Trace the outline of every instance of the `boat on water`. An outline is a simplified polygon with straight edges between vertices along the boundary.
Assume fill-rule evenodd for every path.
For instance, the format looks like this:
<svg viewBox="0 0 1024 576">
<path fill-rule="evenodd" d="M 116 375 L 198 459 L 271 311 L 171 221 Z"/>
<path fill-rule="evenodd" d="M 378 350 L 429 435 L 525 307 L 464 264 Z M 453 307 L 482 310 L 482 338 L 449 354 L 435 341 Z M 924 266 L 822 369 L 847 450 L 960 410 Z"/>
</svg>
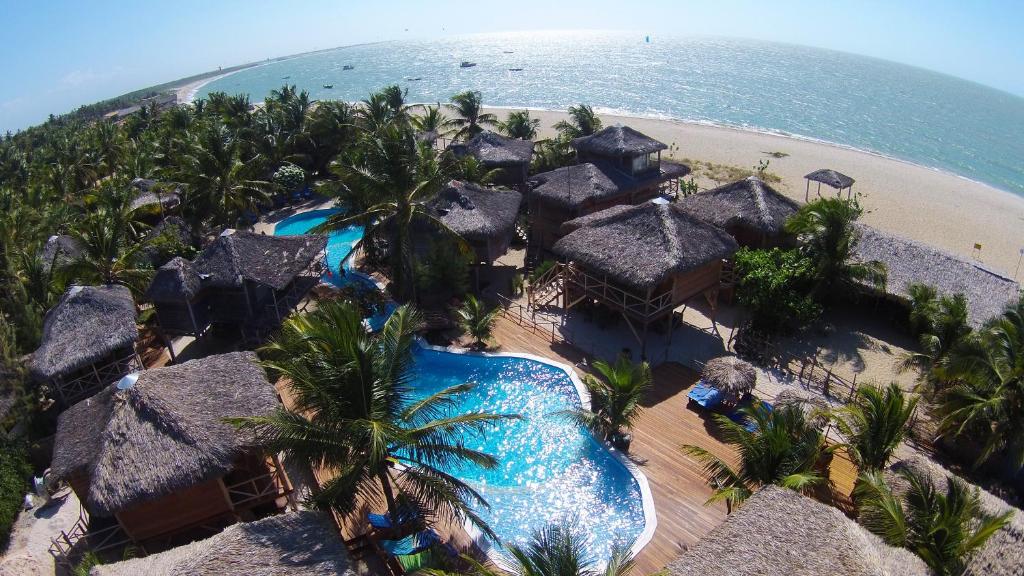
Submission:
<svg viewBox="0 0 1024 576">
<path fill-rule="evenodd" d="M 477 65 L 475 62 L 466 61 L 462 61 L 460 65 L 461 68 L 468 68 L 473 67 Z"/>
<path fill-rule="evenodd" d="M 343 68 L 343 70 L 352 70 L 354 69 L 354 65 L 344 65 Z"/>
<path fill-rule="evenodd" d="M 286 76 L 282 77 L 282 79 L 286 80 L 290 78 L 290 76 Z"/>
<path fill-rule="evenodd" d="M 333 89 L 333 84 L 325 84 L 324 83 L 323 88 L 328 89 Z"/>
<path fill-rule="evenodd" d="M 514 51 L 510 50 L 506 50 L 502 53 L 509 54 L 514 53 Z"/>
<path fill-rule="evenodd" d="M 404 80 L 409 81 L 418 81 L 422 80 L 422 77 L 408 77 Z"/>
<path fill-rule="evenodd" d="M 524 69 L 522 68 L 509 68 L 508 70 L 511 72 L 516 72 L 521 71 Z"/>
</svg>

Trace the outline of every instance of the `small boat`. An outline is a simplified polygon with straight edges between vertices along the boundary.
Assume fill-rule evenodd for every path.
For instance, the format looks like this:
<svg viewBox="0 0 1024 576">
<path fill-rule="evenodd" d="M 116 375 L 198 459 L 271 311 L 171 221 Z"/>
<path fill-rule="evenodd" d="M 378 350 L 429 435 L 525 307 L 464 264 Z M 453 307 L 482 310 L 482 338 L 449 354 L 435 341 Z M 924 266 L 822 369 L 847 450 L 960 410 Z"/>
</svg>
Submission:
<svg viewBox="0 0 1024 576">
<path fill-rule="evenodd" d="M 282 77 L 282 79 L 286 80 L 290 78 L 290 76 L 286 76 Z"/>
<path fill-rule="evenodd" d="M 476 66 L 477 64 L 473 62 L 467 61 L 462 61 L 460 65 L 461 68 L 468 68 Z"/>
<path fill-rule="evenodd" d="M 343 68 L 343 70 L 352 70 L 354 69 L 354 65 L 344 65 Z"/>
<path fill-rule="evenodd" d="M 515 52 L 511 50 L 506 50 L 502 52 L 506 54 L 511 54 Z"/>
<path fill-rule="evenodd" d="M 523 68 L 509 68 L 508 70 L 511 72 L 518 72 L 523 70 Z"/>
<path fill-rule="evenodd" d="M 422 77 L 408 77 L 407 76 L 406 81 L 418 81 L 422 80 Z"/>
<path fill-rule="evenodd" d="M 325 84 L 324 83 L 323 88 L 328 89 L 333 89 L 333 84 Z"/>
</svg>

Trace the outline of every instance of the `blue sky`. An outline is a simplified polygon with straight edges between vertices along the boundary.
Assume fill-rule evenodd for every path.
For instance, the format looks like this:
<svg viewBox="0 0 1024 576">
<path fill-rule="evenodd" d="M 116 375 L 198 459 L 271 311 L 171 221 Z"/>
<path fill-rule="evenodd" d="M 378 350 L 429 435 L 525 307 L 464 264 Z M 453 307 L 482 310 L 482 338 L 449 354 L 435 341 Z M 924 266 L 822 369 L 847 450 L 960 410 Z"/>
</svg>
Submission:
<svg viewBox="0 0 1024 576">
<path fill-rule="evenodd" d="M 35 2 L 0 0 L 4 34 L 0 70 L 0 130 L 17 129 L 43 121 L 49 113 L 62 113 L 81 105 L 137 89 L 226 66 L 305 51 L 370 41 L 434 37 L 467 33 L 544 29 L 624 29 L 664 35 L 724 35 L 804 44 L 875 56 L 944 72 L 1024 96 L 1024 37 L 1018 30 L 1024 19 L 1024 2 L 932 0 L 878 1 L 729 0 L 695 1 L 663 0 L 525 0 L 497 3 L 483 1 L 341 1 L 183 0 L 171 3 L 58 0 Z"/>
</svg>

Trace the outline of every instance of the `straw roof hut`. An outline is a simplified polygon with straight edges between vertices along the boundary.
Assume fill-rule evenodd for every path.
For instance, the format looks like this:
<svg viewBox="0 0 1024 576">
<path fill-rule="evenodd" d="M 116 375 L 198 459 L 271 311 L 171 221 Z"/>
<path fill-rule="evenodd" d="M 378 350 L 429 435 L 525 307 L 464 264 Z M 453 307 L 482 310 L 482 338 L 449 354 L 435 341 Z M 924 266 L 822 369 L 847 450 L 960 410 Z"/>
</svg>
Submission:
<svg viewBox="0 0 1024 576">
<path fill-rule="evenodd" d="M 1015 513 L 1007 525 L 992 535 L 986 544 L 970 561 L 963 576 L 1019 576 L 1024 568 L 1024 512 L 992 494 L 968 483 L 972 489 L 978 488 L 983 511 L 991 515 L 998 515 L 1011 511 Z M 936 463 L 921 455 L 915 455 L 909 458 L 894 463 L 886 473 L 887 479 L 899 489 L 905 489 L 905 482 L 895 473 L 901 470 L 911 470 L 922 474 L 933 482 L 939 490 L 944 490 L 947 482 L 954 479 L 963 480 Z"/>
<path fill-rule="evenodd" d="M 493 168 L 515 166 L 531 163 L 534 149 L 534 142 L 506 137 L 490 131 L 484 131 L 470 139 L 466 144 L 467 151 L 471 154 L 485 166 Z"/>
<path fill-rule="evenodd" d="M 181 201 L 179 188 L 173 184 L 159 182 L 151 179 L 135 178 L 130 185 L 139 192 L 129 205 L 130 210 L 135 210 L 144 206 L 154 206 L 159 205 L 161 210 L 172 210 L 180 205 Z"/>
<path fill-rule="evenodd" d="M 722 524 L 667 566 L 667 572 L 673 576 L 817 576 L 825 574 L 841 574 L 845 576 L 926 576 L 932 573 L 919 558 L 907 550 L 891 547 L 844 515 L 838 510 L 790 490 L 774 486 L 767 486 L 752 496 Z"/>
<path fill-rule="evenodd" d="M 838 190 L 844 189 L 852 186 L 856 182 L 853 178 L 832 169 L 820 169 L 805 175 L 805 179 L 827 185 Z"/>
<path fill-rule="evenodd" d="M 182 575 L 207 576 L 354 576 L 350 558 L 329 518 L 324 514 L 311 511 L 277 515 L 259 521 L 234 524 L 212 537 L 148 556 L 94 567 L 90 572 L 90 576 L 131 576 L 141 574 L 149 576 L 175 576 Z"/>
<path fill-rule="evenodd" d="M 857 257 L 865 261 L 877 260 L 884 263 L 888 269 L 887 291 L 889 295 L 904 301 L 909 301 L 908 287 L 912 283 L 922 283 L 934 286 L 940 293 L 948 295 L 962 293 L 967 297 L 969 306 L 969 322 L 976 327 L 1000 313 L 1020 296 L 1020 285 L 1005 275 L 988 268 L 979 262 L 968 260 L 935 247 L 858 223 L 861 236 L 856 248 Z"/>
<path fill-rule="evenodd" d="M 731 256 L 738 247 L 734 239 L 725 231 L 697 219 L 676 206 L 668 204 L 645 203 L 627 208 L 616 208 L 568 222 L 566 227 L 573 230 L 555 244 L 554 250 L 557 254 L 626 285 L 641 290 L 649 290 L 676 274 L 682 274 Z"/>
<path fill-rule="evenodd" d="M 473 246 L 477 254 L 478 261 L 492 262 L 506 252 L 512 237 L 519 212 L 522 196 L 519 192 L 505 189 L 488 188 L 466 182 L 452 181 L 438 196 L 432 203 L 431 208 L 439 220 Z"/>
<path fill-rule="evenodd" d="M 667 145 L 627 126 L 618 125 L 605 128 L 591 135 L 573 139 L 571 144 L 579 152 L 604 156 L 633 156 L 641 154 L 649 154 L 668 149 Z"/>
<path fill-rule="evenodd" d="M 708 360 L 701 373 L 701 378 L 704 382 L 722 392 L 741 396 L 752 391 L 757 383 L 757 372 L 753 365 L 735 356 L 724 356 Z"/>
<path fill-rule="evenodd" d="M 764 246 L 771 239 L 776 239 L 784 235 L 784 227 L 787 220 L 799 210 L 799 204 L 779 193 L 757 176 L 750 177 L 680 199 L 678 203 L 688 212 L 704 221 L 724 229 L 731 233 L 741 245 L 759 247 Z"/>
<path fill-rule="evenodd" d="M 33 353 L 29 367 L 31 375 L 38 381 L 47 381 L 67 375 L 106 359 L 125 350 L 131 351 L 138 336 L 135 303 L 128 288 L 117 285 L 100 286 L 72 286 L 63 296 L 60 302 L 45 315 L 40 347 Z"/>
<path fill-rule="evenodd" d="M 300 273 L 309 267 L 311 263 L 323 254 L 327 244 L 327 237 L 318 235 L 271 236 L 244 231 L 224 232 L 192 261 L 193 270 L 200 275 L 204 287 L 216 287 L 235 288 L 241 287 L 244 281 L 250 281 L 279 290 L 284 288 Z M 157 284 L 160 278 L 154 278 L 153 285 Z"/>
<path fill-rule="evenodd" d="M 52 472 L 56 479 L 69 481 L 91 515 L 109 516 L 225 475 L 231 470 L 239 457 L 254 448 L 252 433 L 242 433 L 226 422 L 224 418 L 266 415 L 280 406 L 275 392 L 253 352 L 238 352 L 218 355 L 139 373 L 135 383 L 121 389 L 120 384 L 111 385 L 93 397 L 76 404 L 61 415 L 54 444 Z"/>
<path fill-rule="evenodd" d="M 536 184 L 531 194 L 549 204 L 563 208 L 577 210 L 588 204 L 600 205 L 606 202 L 621 203 L 613 200 L 634 192 L 654 186 L 667 179 L 684 177 L 691 170 L 685 165 L 666 162 L 661 164 L 661 170 L 639 177 L 634 177 L 610 164 L 601 162 L 586 162 L 535 175 L 530 181 Z M 643 197 L 644 201 L 651 198 Z"/>
<path fill-rule="evenodd" d="M 44 272 L 48 273 L 53 269 L 59 269 L 70 264 L 79 258 L 84 253 L 84 249 L 79 241 L 75 238 L 69 235 L 54 235 L 49 237 L 39 253 L 39 258 Z"/>
</svg>

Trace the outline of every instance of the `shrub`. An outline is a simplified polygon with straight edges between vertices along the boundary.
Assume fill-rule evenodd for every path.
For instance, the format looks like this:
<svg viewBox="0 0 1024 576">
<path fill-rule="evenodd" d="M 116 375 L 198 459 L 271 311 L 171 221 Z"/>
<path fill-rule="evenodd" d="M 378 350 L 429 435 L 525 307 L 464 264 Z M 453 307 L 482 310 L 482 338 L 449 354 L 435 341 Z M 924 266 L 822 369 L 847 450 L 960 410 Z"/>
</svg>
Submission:
<svg viewBox="0 0 1024 576">
<path fill-rule="evenodd" d="M 545 260 L 539 265 L 529 274 L 528 278 L 530 283 L 532 284 L 539 278 L 549 270 L 554 267 L 555 263 L 553 260 Z"/>
<path fill-rule="evenodd" d="M 279 185 L 285 192 L 290 193 L 299 189 L 305 184 L 305 173 L 303 169 L 292 164 L 284 164 L 274 173 L 273 178 L 274 183 Z"/>
<path fill-rule="evenodd" d="M 418 288 L 423 296 L 431 293 L 444 299 L 453 296 L 460 296 L 466 293 L 469 287 L 470 260 L 467 254 L 463 253 L 459 246 L 450 241 L 436 241 L 432 246 L 424 262 L 417 264 L 417 278 Z"/>
<path fill-rule="evenodd" d="M 756 250 L 744 248 L 736 254 L 735 263 L 737 276 L 739 280 L 737 287 L 737 300 L 752 313 L 752 321 L 755 329 L 770 332 L 781 332 L 803 327 L 814 321 L 821 314 L 821 308 L 810 295 L 814 280 L 814 266 L 811 260 L 797 251 L 774 248 L 770 250 Z"/>
<path fill-rule="evenodd" d="M 0 549 L 6 548 L 13 525 L 21 508 L 23 497 L 29 487 L 29 481 L 32 471 L 23 446 L 4 441 L 0 446 Z"/>
</svg>

